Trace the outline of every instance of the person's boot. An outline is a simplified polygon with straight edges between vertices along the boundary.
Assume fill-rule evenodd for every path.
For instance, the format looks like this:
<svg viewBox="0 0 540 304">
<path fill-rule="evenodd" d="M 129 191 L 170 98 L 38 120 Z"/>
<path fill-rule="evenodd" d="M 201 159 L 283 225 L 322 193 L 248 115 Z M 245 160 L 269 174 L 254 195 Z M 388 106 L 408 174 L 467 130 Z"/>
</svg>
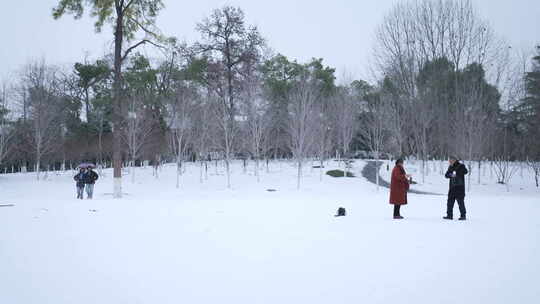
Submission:
<svg viewBox="0 0 540 304">
<path fill-rule="evenodd" d="M 460 222 L 461 221 L 465 221 L 466 220 L 466 216 L 464 215 L 463 215 L 459 217 Z"/>
<path fill-rule="evenodd" d="M 445 216 L 442 218 L 448 220 L 453 220 L 453 217 L 451 216 L 447 216 L 449 215 Z"/>
<path fill-rule="evenodd" d="M 399 215 L 395 215 L 397 216 L 393 216 L 393 219 L 403 219 L 405 218 Z"/>
</svg>

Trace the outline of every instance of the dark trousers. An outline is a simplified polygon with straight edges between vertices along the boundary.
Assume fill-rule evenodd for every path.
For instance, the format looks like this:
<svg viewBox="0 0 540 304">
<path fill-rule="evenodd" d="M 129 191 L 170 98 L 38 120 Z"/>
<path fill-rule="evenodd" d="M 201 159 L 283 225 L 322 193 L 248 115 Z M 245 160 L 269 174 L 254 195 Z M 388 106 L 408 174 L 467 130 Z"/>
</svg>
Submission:
<svg viewBox="0 0 540 304">
<path fill-rule="evenodd" d="M 84 185 L 81 187 L 77 186 L 77 199 L 83 199 L 83 195 Z"/>
<path fill-rule="evenodd" d="M 396 216 L 400 216 L 400 209 L 401 205 L 395 204 L 394 207 L 393 215 Z"/>
<path fill-rule="evenodd" d="M 448 195 L 447 206 L 447 216 L 451 218 L 453 217 L 453 210 L 456 199 L 457 200 L 461 217 L 465 217 L 466 215 L 466 210 L 464 201 L 465 195 L 464 193 L 456 193 L 451 191 Z"/>
</svg>

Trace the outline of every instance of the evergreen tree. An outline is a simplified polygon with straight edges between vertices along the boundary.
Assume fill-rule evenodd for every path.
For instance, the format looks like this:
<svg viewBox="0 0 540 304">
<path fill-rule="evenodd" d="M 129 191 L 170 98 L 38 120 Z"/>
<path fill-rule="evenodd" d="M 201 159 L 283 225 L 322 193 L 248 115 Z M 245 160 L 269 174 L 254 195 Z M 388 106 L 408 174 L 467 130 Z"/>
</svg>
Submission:
<svg viewBox="0 0 540 304">
<path fill-rule="evenodd" d="M 540 46 L 537 46 L 537 55 L 533 57 L 533 64 L 532 71 L 527 73 L 525 79 L 526 83 L 527 95 L 524 101 L 524 105 L 526 109 L 529 114 L 528 118 L 529 124 L 529 130 L 532 132 L 536 132 L 536 136 L 540 136 Z"/>
<path fill-rule="evenodd" d="M 533 58 L 533 62 L 532 71 L 528 72 L 525 77 L 526 87 L 527 94 L 521 107 L 521 112 L 524 113 L 523 117 L 525 118 L 526 124 L 528 143 L 530 145 L 531 151 L 536 160 L 540 160 L 540 143 L 538 139 L 540 138 L 540 44 L 537 48 L 537 54 Z"/>
</svg>

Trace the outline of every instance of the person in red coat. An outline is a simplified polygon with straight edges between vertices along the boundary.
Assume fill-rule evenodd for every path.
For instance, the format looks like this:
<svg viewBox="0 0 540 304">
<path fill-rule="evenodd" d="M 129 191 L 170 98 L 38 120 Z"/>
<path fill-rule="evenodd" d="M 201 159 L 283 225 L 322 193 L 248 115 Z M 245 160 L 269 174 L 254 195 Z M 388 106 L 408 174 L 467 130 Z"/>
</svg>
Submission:
<svg viewBox="0 0 540 304">
<path fill-rule="evenodd" d="M 393 218 L 396 219 L 404 219 L 400 214 L 400 209 L 401 205 L 407 204 L 407 192 L 409 188 L 409 179 L 411 176 L 406 173 L 403 166 L 403 159 L 398 159 L 395 166 L 392 171 L 391 179 L 390 192 L 390 197 L 389 201 L 394 207 Z"/>
</svg>

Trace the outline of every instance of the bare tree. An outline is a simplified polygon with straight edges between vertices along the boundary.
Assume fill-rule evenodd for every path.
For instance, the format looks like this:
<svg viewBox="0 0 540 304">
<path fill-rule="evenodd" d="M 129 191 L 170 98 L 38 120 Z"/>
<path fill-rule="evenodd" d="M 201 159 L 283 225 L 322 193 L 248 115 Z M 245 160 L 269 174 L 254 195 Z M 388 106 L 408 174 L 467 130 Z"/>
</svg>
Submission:
<svg viewBox="0 0 540 304">
<path fill-rule="evenodd" d="M 0 165 L 3 161 L 8 155 L 12 149 L 13 145 L 12 139 L 15 133 L 14 129 L 10 122 L 9 116 L 10 110 L 10 99 L 8 96 L 8 89 L 6 83 L 2 83 L 2 85 L 0 88 Z"/>
<path fill-rule="evenodd" d="M 332 104 L 327 104 L 323 102 L 318 102 L 315 107 L 314 114 L 314 120 L 313 125 L 314 137 L 313 141 L 314 147 L 314 152 L 319 161 L 319 177 L 322 182 L 324 167 L 324 162 L 333 148 L 332 145 L 332 139 L 335 135 L 333 127 L 337 124 L 337 113 L 330 111 L 328 107 L 338 106 L 333 103 L 338 103 L 338 98 L 332 97 L 328 99 Z M 344 172 L 346 175 L 346 168 Z"/>
<path fill-rule="evenodd" d="M 395 91 L 394 88 L 385 88 L 383 83 L 383 99 L 386 104 L 387 110 L 387 122 L 388 130 L 391 135 L 393 141 L 392 144 L 394 153 L 401 157 L 404 155 L 405 143 L 407 140 L 409 127 L 408 125 L 411 116 L 410 100 L 402 96 Z"/>
<path fill-rule="evenodd" d="M 507 189 L 510 181 L 518 170 L 519 168 L 508 156 L 502 155 L 503 156 L 496 157 L 494 161 L 495 169 L 495 173 L 497 177 L 497 182 L 500 184 L 506 185 Z"/>
<path fill-rule="evenodd" d="M 33 150 L 35 161 L 36 178 L 40 180 L 41 165 L 42 157 L 48 153 L 52 152 L 55 147 L 57 138 L 60 134 L 60 125 L 63 109 L 62 104 L 62 100 L 57 91 L 58 86 L 55 69 L 46 65 L 44 61 L 31 63 L 24 70 L 21 81 L 28 92 L 24 94 L 23 106 L 28 113 L 28 132 L 26 132 L 28 141 Z M 28 95 L 28 101 L 25 99 Z"/>
<path fill-rule="evenodd" d="M 356 120 L 358 115 L 358 102 L 352 92 L 352 88 L 349 86 L 341 86 L 343 87 L 338 87 L 333 98 L 334 102 L 332 106 L 335 116 L 334 115 L 335 121 L 334 123 L 337 137 L 337 142 L 344 158 L 346 158 L 349 152 L 350 145 L 357 128 Z M 347 172 L 345 168 L 345 175 Z"/>
<path fill-rule="evenodd" d="M 198 54 L 202 54 L 207 62 L 207 74 L 204 80 L 209 88 L 218 96 L 219 105 L 214 108 L 217 120 L 219 124 L 223 139 L 221 142 L 224 154 L 227 177 L 227 186 L 231 188 L 230 171 L 230 163 L 233 156 L 236 139 L 238 132 L 237 120 L 238 116 L 238 101 L 242 88 L 242 68 L 247 65 L 252 67 L 259 58 L 264 42 L 256 27 L 245 25 L 244 14 L 241 9 L 227 6 L 216 10 L 210 16 L 197 25 L 197 30 L 202 34 L 203 42 L 195 44 L 194 51 Z"/>
<path fill-rule="evenodd" d="M 212 134 L 216 129 L 212 123 L 212 116 L 211 109 L 213 96 L 207 92 L 200 92 L 200 103 L 194 108 L 193 119 L 198 122 L 193 126 L 193 144 L 194 148 L 197 153 L 200 167 L 200 180 L 201 184 L 205 179 L 208 179 L 208 162 L 210 155 L 209 150 L 211 147 L 211 138 L 215 136 Z"/>
<path fill-rule="evenodd" d="M 481 64 L 488 64 L 499 57 L 500 43 L 487 23 L 479 17 L 470 0 L 452 0 L 448 1 L 430 0 L 410 1 L 397 4 L 387 16 L 377 30 L 376 35 L 376 60 L 383 72 L 390 66 L 394 66 L 398 70 L 403 82 L 408 84 L 411 93 L 414 88 L 414 74 L 425 62 L 440 58 L 448 58 L 458 70 L 474 62 Z"/>
<path fill-rule="evenodd" d="M 379 190 L 379 183 L 380 179 L 379 174 L 379 166 L 380 152 L 382 151 L 388 129 L 387 121 L 391 114 L 389 104 L 389 98 L 392 98 L 383 92 L 372 92 L 373 89 L 366 83 L 361 82 L 356 85 L 358 90 L 361 92 L 362 111 L 360 123 L 359 132 L 366 146 L 368 146 L 371 151 L 375 152 L 375 160 L 378 164 L 375 167 L 377 190 Z"/>
<path fill-rule="evenodd" d="M 195 88 L 190 87 L 188 83 L 179 82 L 175 87 L 174 93 L 169 104 L 170 119 L 169 128 L 171 131 L 171 138 L 172 150 L 176 158 L 177 171 L 176 186 L 178 189 L 180 186 L 180 180 L 183 168 L 183 162 L 187 149 L 191 144 L 193 140 L 194 123 L 193 119 L 195 108 L 194 104 L 198 99 L 198 98 Z"/>
<path fill-rule="evenodd" d="M 136 161 L 140 155 L 143 146 L 145 145 L 156 126 L 155 120 L 151 112 L 146 107 L 143 101 L 143 96 L 134 96 L 130 98 L 128 106 L 129 108 L 127 120 L 124 127 L 123 126 L 122 138 L 128 149 L 129 158 L 131 163 L 131 169 L 132 183 L 135 183 L 135 167 Z"/>
<path fill-rule="evenodd" d="M 292 153 L 297 166 L 297 188 L 300 189 L 302 175 L 303 165 L 313 148 L 315 133 L 314 123 L 317 122 L 315 118 L 317 113 L 316 108 L 317 103 L 320 102 L 321 90 L 315 80 L 310 78 L 309 73 L 302 73 L 297 81 L 293 85 L 288 94 L 289 109 L 288 130 L 290 138 L 289 147 Z"/>
<path fill-rule="evenodd" d="M 260 161 L 266 139 L 265 136 L 270 122 L 267 115 L 268 107 L 268 101 L 263 97 L 261 83 L 259 78 L 253 70 L 244 80 L 245 83 L 243 92 L 246 117 L 246 134 L 247 148 L 255 162 L 254 172 L 258 183 L 260 180 Z"/>
<path fill-rule="evenodd" d="M 536 160 L 529 160 L 529 158 L 526 162 L 530 170 L 533 172 L 535 180 L 536 186 L 537 187 L 539 187 L 540 173 L 540 161 Z"/>
</svg>

